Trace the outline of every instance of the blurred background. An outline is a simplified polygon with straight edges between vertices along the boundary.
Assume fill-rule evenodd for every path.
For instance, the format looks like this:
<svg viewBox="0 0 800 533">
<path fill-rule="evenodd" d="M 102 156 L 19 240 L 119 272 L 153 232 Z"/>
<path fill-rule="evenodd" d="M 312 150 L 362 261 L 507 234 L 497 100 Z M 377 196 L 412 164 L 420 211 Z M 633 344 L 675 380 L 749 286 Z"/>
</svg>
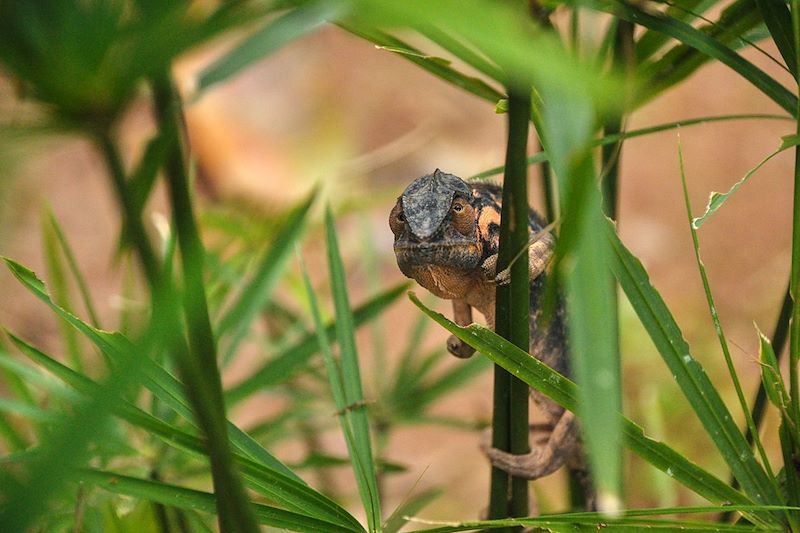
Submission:
<svg viewBox="0 0 800 533">
<path fill-rule="evenodd" d="M 411 180 L 436 168 L 465 177 L 504 163 L 505 116 L 492 113 L 488 103 L 451 87 L 401 58 L 333 27 L 327 27 L 292 44 L 186 105 L 186 118 L 197 169 L 196 189 L 207 239 L 224 247 L 221 221 L 232 220 L 255 226 L 272 224 L 317 183 L 336 212 L 353 304 L 403 279 L 394 262 L 387 216 L 397 197 Z M 723 390 L 731 411 L 738 412 L 709 316 L 693 256 L 678 167 L 678 145 L 682 146 L 691 198 L 697 216 L 705 206 L 710 191 L 724 191 L 779 145 L 781 136 L 792 133 L 792 121 L 752 120 L 697 125 L 626 141 L 622 157 L 620 224 L 622 239 L 644 263 L 683 330 L 697 358 Z M 102 314 L 137 303 L 135 295 L 122 297 L 122 277 L 114 261 L 120 221 L 100 156 L 84 139 L 61 134 L 0 140 L 0 252 L 40 272 L 45 269 L 40 226 L 43 210 L 49 205 L 65 229 Z M 700 230 L 701 248 L 720 314 L 749 398 L 754 394 L 759 372 L 755 323 L 770 335 L 789 275 L 792 161 L 789 151 L 771 161 Z M 491 412 L 491 373 L 487 371 L 433 406 L 434 414 L 464 421 L 465 429 L 422 423 L 398 429 L 387 444 L 386 457 L 407 470 L 386 478 L 383 499 L 391 509 L 410 494 L 435 485 L 448 488 L 422 515 L 437 519 L 477 517 L 487 502 L 489 466 L 478 450 L 478 427 L 487 423 Z M 623 367 L 625 413 L 646 428 L 647 435 L 662 439 L 725 479 L 728 473 L 622 296 Z M 627 129 L 723 113 L 779 113 L 781 109 L 726 67 L 715 62 L 633 114 Z M 58 352 L 61 342 L 55 318 L 4 270 L 0 269 L 0 322 L 36 345 Z M 403 297 L 377 322 L 360 330 L 359 345 L 369 399 L 377 393 L 369 371 L 378 351 L 391 363 L 399 357 L 419 311 Z M 626 494 L 630 507 L 700 503 L 653 469 L 628 456 Z M 153 128 L 151 112 L 143 98 L 130 109 L 119 132 L 129 159 L 138 158 Z M 230 47 L 236 35 L 185 55 L 175 69 L 180 85 L 189 92 L 199 70 Z M 318 289 L 326 292 L 320 208 L 301 249 Z M 0 111 L 11 123 L 40 112 L 9 79 L 0 77 Z M 280 397 L 259 393 L 234 409 L 230 416 L 245 427 L 281 409 Z M 562 473 L 535 484 L 541 510 L 562 510 Z M 225 383 L 235 383 L 266 356 L 253 344 L 224 374 Z M 331 483 L 357 501 L 351 470 L 335 467 L 327 479 L 310 482 Z M 284 440 L 269 449 L 286 462 L 298 461 L 305 454 L 300 443 Z M 762 54 L 750 48 L 742 54 L 780 80 L 784 73 Z M 332 423 L 332 431 L 319 435 L 324 448 L 343 455 L 344 444 Z M 148 209 L 153 232 L 166 214 L 162 190 Z M 446 333 L 431 326 L 425 337 L 425 349 L 444 347 Z M 531 205 L 542 206 L 537 168 L 531 168 Z M 290 283 L 277 296 L 290 309 L 300 313 Z M 768 419 L 763 434 L 775 436 L 775 420 Z M 776 457 L 780 448 L 768 439 L 768 452 Z M 377 263 L 378 280 L 370 273 L 369 260 Z M 449 313 L 449 303 L 427 301 Z"/>
</svg>

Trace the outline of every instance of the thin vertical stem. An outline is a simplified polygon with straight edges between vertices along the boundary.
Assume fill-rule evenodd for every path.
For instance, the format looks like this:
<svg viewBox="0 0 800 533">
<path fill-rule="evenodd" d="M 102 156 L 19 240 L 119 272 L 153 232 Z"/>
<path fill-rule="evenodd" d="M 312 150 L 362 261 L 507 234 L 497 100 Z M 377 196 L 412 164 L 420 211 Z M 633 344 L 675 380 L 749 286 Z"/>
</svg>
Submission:
<svg viewBox="0 0 800 533">
<path fill-rule="evenodd" d="M 161 131 L 173 136 L 175 141 L 167 157 L 165 168 L 173 217 L 181 258 L 184 287 L 183 303 L 190 347 L 178 350 L 177 362 L 186 385 L 186 390 L 199 424 L 206 435 L 221 531 L 255 533 L 259 530 L 238 473 L 232 461 L 221 381 L 217 361 L 216 344 L 211 327 L 203 281 L 204 251 L 196 224 L 190 195 L 188 171 L 180 140 L 182 124 L 178 97 L 168 73 L 164 72 L 153 80 L 154 97 L 157 121 Z"/>
<path fill-rule="evenodd" d="M 497 287 L 496 315 L 495 326 L 497 333 L 525 350 L 529 350 L 530 310 L 527 248 L 529 236 L 527 189 L 527 144 L 531 103 L 529 90 L 510 90 L 509 95 L 508 134 L 501 220 L 498 272 L 510 266 L 511 283 Z M 528 418 L 529 402 L 527 385 L 496 366 L 495 375 L 493 433 L 492 446 L 518 454 L 529 453 L 529 437 Z M 510 477 L 505 473 L 493 467 L 492 476 L 489 517 L 526 516 L 528 512 L 528 480 Z M 523 254 L 515 259 L 521 249 Z"/>
<path fill-rule="evenodd" d="M 793 301 L 792 318 L 790 323 L 789 364 L 790 397 L 791 401 L 790 415 L 796 423 L 800 421 L 800 385 L 798 381 L 798 361 L 800 361 L 800 238 L 800 145 L 795 150 L 794 185 L 793 197 L 792 244 L 790 292 Z M 800 0 L 792 0 L 791 5 L 792 24 L 796 57 L 800 58 Z M 796 133 L 800 135 L 800 118 L 797 119 L 796 126 Z M 796 116 L 800 117 L 800 101 L 799 99 Z M 795 443 L 795 452 L 799 445 Z"/>
<path fill-rule="evenodd" d="M 119 151 L 108 130 L 103 130 L 97 137 L 96 141 L 100 151 L 105 159 L 119 205 L 123 213 L 123 220 L 124 234 L 136 251 L 149 287 L 154 291 L 159 284 L 161 276 L 159 262 L 140 217 L 130 197 L 126 181 L 124 168 Z"/>
<path fill-rule="evenodd" d="M 793 304 L 790 323 L 789 366 L 790 405 L 788 409 L 788 416 L 794 424 L 800 423 L 800 385 L 798 381 L 798 363 L 800 359 L 800 162 L 800 147 L 795 147 L 794 187 L 793 194 L 792 243 L 790 291 Z M 786 486 L 789 493 L 787 505 L 799 505 L 798 490 L 800 486 L 800 474 L 797 467 L 800 462 L 800 444 L 786 434 L 786 420 L 782 420 L 781 431 L 781 444 L 784 460 L 784 470 L 786 478 Z M 800 0 L 791 0 L 791 8 L 792 30 L 795 49 L 795 57 L 800 59 Z M 790 526 L 794 532 L 800 529 L 800 513 L 793 511 L 790 515 Z M 796 133 L 800 135 L 800 99 L 796 111 Z M 800 65 L 796 65 L 796 72 L 800 72 Z M 798 84 L 798 93 L 800 93 L 800 84 Z"/>
</svg>

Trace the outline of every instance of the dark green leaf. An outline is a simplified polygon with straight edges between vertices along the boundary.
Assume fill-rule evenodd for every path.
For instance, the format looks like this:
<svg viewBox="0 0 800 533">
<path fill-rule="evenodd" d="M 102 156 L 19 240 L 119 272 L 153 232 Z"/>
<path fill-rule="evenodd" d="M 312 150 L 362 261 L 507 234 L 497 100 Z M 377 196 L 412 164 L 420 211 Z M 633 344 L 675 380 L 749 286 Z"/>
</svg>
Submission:
<svg viewBox="0 0 800 533">
<path fill-rule="evenodd" d="M 199 93 L 216 83 L 226 80 L 251 64 L 269 55 L 293 40 L 313 31 L 328 21 L 342 14 L 345 3 L 324 0 L 306 3 L 264 26 L 202 72 L 199 78 L 197 90 Z"/>
<path fill-rule="evenodd" d="M 628 21 L 667 34 L 703 54 L 719 61 L 733 69 L 765 94 L 782 108 L 793 115 L 797 112 L 797 97 L 758 67 L 738 54 L 728 46 L 686 23 L 672 18 L 652 14 L 635 5 L 617 0 L 586 0 L 589 6 Z M 656 80 L 648 85 L 648 94 L 644 96 L 649 98 L 660 92 L 660 80 Z"/>
<path fill-rule="evenodd" d="M 207 493 L 179 486 L 92 469 L 82 469 L 77 476 L 83 482 L 101 487 L 108 491 L 184 509 L 196 510 L 208 513 L 216 513 L 216 500 L 214 494 Z M 255 503 L 251 503 L 255 515 L 259 523 L 291 531 L 316 531 L 337 533 L 343 531 L 360 531 L 357 529 L 344 528 L 338 524 L 325 521 L 302 514 Z"/>
<path fill-rule="evenodd" d="M 778 0 L 754 0 L 771 35 L 771 36 L 783 58 L 786 66 L 795 78 L 797 78 L 797 56 L 792 27 L 792 21 L 790 12 L 785 2 Z"/>
<path fill-rule="evenodd" d="M 608 222 L 605 226 L 607 238 L 612 245 L 616 258 L 612 265 L 615 274 L 628 299 L 684 394 L 744 490 L 754 502 L 773 504 L 781 501 L 781 497 L 763 469 L 756 461 L 750 447 L 699 362 L 693 358 L 677 324 L 655 288 L 650 284 L 649 277 L 641 264 L 620 241 L 612 224 Z"/>
<path fill-rule="evenodd" d="M 232 405 L 242 400 L 257 390 L 262 390 L 288 379 L 296 372 L 303 367 L 310 358 L 319 351 L 319 344 L 315 332 L 307 332 L 299 341 L 269 361 L 247 378 L 227 391 L 226 397 L 228 405 Z M 396 300 L 408 287 L 408 283 L 402 283 L 375 297 L 353 310 L 354 325 L 359 326 L 380 315 L 385 308 Z M 325 329 L 327 337 L 332 340 L 336 326 L 330 323 Z"/>
<path fill-rule="evenodd" d="M 758 333 L 760 343 L 759 360 L 761 364 L 761 377 L 763 385 L 770 402 L 782 411 L 789 408 L 790 400 L 781 376 L 780 369 L 777 359 L 770 340 L 759 330 Z"/>
<path fill-rule="evenodd" d="M 283 471 L 273 468 L 271 463 L 259 464 L 250 457 L 234 454 L 234 458 L 253 489 L 292 510 L 312 513 L 316 517 L 348 527 L 357 526 L 357 522 L 343 509 L 327 498 L 309 487 L 292 473 L 288 475 Z M 126 401 L 111 407 L 115 415 L 138 427 L 142 428 L 171 445 L 201 457 L 208 457 L 204 441 L 196 435 L 190 434 L 177 427 L 167 424 Z M 87 378 L 73 371 L 19 338 L 12 336 L 12 340 L 23 353 L 77 390 L 88 395 L 96 393 L 100 386 Z"/>
<path fill-rule="evenodd" d="M 291 249 L 302 234 L 306 218 L 318 191 L 314 190 L 300 205 L 290 212 L 272 244 L 259 262 L 249 281 L 242 289 L 240 295 L 220 321 L 216 331 L 218 339 L 222 339 L 230 333 L 230 337 L 223 350 L 223 361 L 229 361 L 232 357 L 241 341 L 245 336 L 254 318 L 263 308 L 270 298 L 273 290 L 285 266 Z"/>
<path fill-rule="evenodd" d="M 396 53 L 445 81 L 453 85 L 491 102 L 495 102 L 503 98 L 503 94 L 480 79 L 463 74 L 449 65 L 437 60 L 433 60 L 429 55 L 397 38 L 383 31 L 358 24 L 354 21 L 343 20 L 338 22 L 339 26 L 349 32 L 372 42 L 381 47 Z"/>
<path fill-rule="evenodd" d="M 425 307 L 411 292 L 410 299 L 431 318 L 462 340 L 566 409 L 573 411 L 577 408 L 577 386 L 524 351 L 512 345 L 488 329 L 474 324 L 467 327 L 457 326 L 442 315 Z M 688 488 L 712 502 L 724 502 L 747 505 L 753 503 L 748 497 L 732 488 L 726 483 L 693 463 L 666 445 L 645 436 L 642 429 L 628 419 L 623 418 L 623 430 L 624 444 L 640 457 Z"/>
<path fill-rule="evenodd" d="M 348 298 L 346 280 L 342 259 L 339 252 L 335 226 L 330 208 L 326 212 L 326 238 L 330 280 L 336 314 L 336 328 L 340 352 L 341 375 L 344 395 L 344 418 L 349 424 L 352 435 L 351 457 L 355 470 L 362 502 L 366 511 L 370 530 L 376 530 L 381 524 L 381 510 L 366 407 L 363 394 L 360 373 L 360 366 L 354 337 L 355 325 Z"/>
</svg>

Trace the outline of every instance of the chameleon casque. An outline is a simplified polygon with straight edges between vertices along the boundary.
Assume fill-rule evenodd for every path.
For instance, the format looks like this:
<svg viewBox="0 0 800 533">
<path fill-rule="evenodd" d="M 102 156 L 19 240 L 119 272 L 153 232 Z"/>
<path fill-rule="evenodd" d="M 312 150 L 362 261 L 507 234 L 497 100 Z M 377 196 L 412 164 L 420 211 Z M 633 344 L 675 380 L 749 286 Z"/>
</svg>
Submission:
<svg viewBox="0 0 800 533">
<path fill-rule="evenodd" d="M 433 173 L 417 178 L 403 192 L 390 214 L 389 223 L 394 236 L 394 250 L 400 271 L 440 298 L 452 300 L 455 322 L 462 326 L 472 323 L 472 308 L 483 314 L 489 326 L 495 328 L 495 285 L 509 282 L 507 272 L 496 273 L 502 188 L 490 183 L 467 183 L 454 175 L 437 170 Z M 485 450 L 492 464 L 516 476 L 535 479 L 545 476 L 567 464 L 582 474 L 590 506 L 593 506 L 575 416 L 533 389 L 530 396 L 548 420 L 547 424 L 532 425 L 532 452 L 522 455 L 514 455 L 491 447 Z M 544 220 L 531 209 L 528 216 L 531 235 L 540 234 L 539 238 L 529 246 L 530 300 L 530 353 L 560 373 L 569 375 L 563 305 L 557 305 L 554 315 L 545 320 L 540 303 L 554 243 L 553 237 L 544 230 Z M 452 335 L 447 342 L 447 349 L 457 357 L 466 358 L 475 353 L 473 349 Z"/>
</svg>

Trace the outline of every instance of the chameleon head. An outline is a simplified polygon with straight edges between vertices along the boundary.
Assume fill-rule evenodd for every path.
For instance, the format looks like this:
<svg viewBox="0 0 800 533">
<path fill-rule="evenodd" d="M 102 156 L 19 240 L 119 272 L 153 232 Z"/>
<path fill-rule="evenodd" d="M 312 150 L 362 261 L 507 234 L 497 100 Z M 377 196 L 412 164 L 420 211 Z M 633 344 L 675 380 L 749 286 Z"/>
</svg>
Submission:
<svg viewBox="0 0 800 533">
<path fill-rule="evenodd" d="M 469 185 L 457 176 L 436 170 L 432 173 L 418 178 L 410 184 L 399 198 L 389 217 L 389 223 L 394 235 L 394 250 L 399 268 L 405 275 L 418 281 L 421 285 L 442 298 L 460 298 L 468 288 L 468 280 L 480 264 L 482 253 L 477 227 L 472 191 Z"/>
</svg>

